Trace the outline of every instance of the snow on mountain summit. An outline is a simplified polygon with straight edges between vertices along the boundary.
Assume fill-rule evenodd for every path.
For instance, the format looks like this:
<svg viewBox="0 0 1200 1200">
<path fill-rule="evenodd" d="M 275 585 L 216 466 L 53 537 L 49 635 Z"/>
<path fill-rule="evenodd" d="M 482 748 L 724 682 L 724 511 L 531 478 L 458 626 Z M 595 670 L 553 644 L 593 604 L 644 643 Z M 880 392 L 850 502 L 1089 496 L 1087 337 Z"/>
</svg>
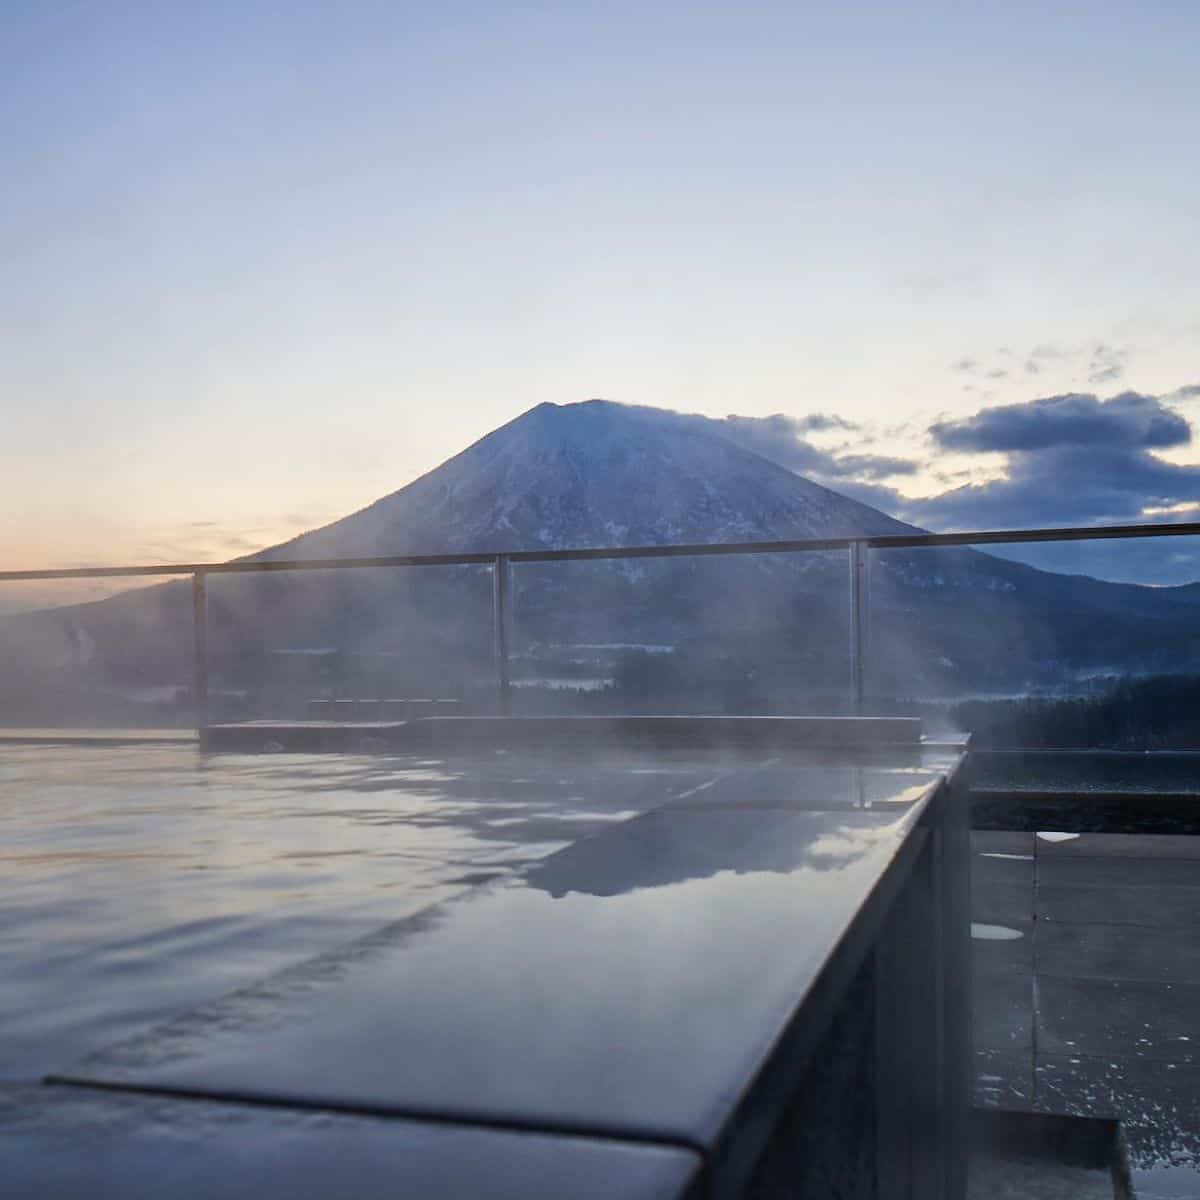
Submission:
<svg viewBox="0 0 1200 1200">
<path fill-rule="evenodd" d="M 357 513 L 267 552 L 271 556 L 485 551 L 694 542 L 746 541 L 908 531 L 912 529 L 874 509 L 826 489 L 671 412 L 594 400 L 568 405 L 541 404 L 488 435 L 426 475 Z"/>
</svg>

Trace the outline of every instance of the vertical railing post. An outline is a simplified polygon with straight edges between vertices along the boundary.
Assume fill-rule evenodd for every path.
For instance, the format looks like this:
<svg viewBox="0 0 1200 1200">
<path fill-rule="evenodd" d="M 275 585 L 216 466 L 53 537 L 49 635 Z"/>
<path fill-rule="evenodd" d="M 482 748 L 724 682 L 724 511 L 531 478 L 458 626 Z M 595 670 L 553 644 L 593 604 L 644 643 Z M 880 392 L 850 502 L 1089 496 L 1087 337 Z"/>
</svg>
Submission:
<svg viewBox="0 0 1200 1200">
<path fill-rule="evenodd" d="M 197 727 L 201 728 L 208 723 L 209 716 L 207 635 L 208 631 L 206 574 L 198 570 L 192 578 L 193 613 L 194 631 L 193 689 L 194 710 Z"/>
<path fill-rule="evenodd" d="M 867 636 L 867 611 L 868 563 L 869 547 L 864 541 L 855 540 L 850 545 L 850 652 L 852 712 L 856 715 L 863 715 L 865 689 L 865 656 Z"/>
<path fill-rule="evenodd" d="M 494 631 L 495 661 L 499 709 L 502 715 L 509 716 L 511 711 L 511 687 L 509 667 L 510 649 L 510 562 L 506 555 L 496 555 L 493 571 L 494 593 Z"/>
</svg>

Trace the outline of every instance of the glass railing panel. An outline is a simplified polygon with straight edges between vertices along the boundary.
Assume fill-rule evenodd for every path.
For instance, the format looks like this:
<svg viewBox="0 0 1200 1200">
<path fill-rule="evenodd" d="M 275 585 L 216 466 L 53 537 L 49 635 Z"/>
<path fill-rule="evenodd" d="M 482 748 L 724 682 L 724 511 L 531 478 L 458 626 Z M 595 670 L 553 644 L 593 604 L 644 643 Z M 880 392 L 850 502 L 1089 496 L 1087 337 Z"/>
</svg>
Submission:
<svg viewBox="0 0 1200 1200">
<path fill-rule="evenodd" d="M 790 554 L 518 564 L 513 567 L 513 711 L 529 714 L 642 713 L 774 714 L 849 712 L 848 556 L 844 550 Z"/>
<path fill-rule="evenodd" d="M 391 720 L 431 714 L 439 701 L 438 712 L 493 711 L 496 705 L 491 567 L 473 565 L 290 571 L 248 574 L 213 574 L 208 577 L 209 710 L 212 721 L 260 720 Z"/>
<path fill-rule="evenodd" d="M 0 581 L 0 726 L 11 728 L 101 729 L 116 728 L 188 727 L 195 722 L 191 691 L 191 582 L 156 578 Z"/>
<path fill-rule="evenodd" d="M 1200 747 L 1200 572 L 1196 565 L 1200 539 L 1177 537 L 974 548 L 881 549 L 871 552 L 867 690 L 872 711 L 903 711 L 924 716 L 929 726 L 971 730 L 979 747 L 1156 749 Z M 1039 559 L 1041 567 L 1013 560 L 1012 554 Z M 1085 562 L 1093 574 L 1076 573 Z"/>
<path fill-rule="evenodd" d="M 993 555 L 1051 572 L 1087 576 L 1105 581 L 1132 583 L 1158 587 L 1194 584 L 1200 579 L 1200 535 L 1142 537 L 1100 538 L 1063 542 L 1001 543 L 980 548 Z"/>
</svg>

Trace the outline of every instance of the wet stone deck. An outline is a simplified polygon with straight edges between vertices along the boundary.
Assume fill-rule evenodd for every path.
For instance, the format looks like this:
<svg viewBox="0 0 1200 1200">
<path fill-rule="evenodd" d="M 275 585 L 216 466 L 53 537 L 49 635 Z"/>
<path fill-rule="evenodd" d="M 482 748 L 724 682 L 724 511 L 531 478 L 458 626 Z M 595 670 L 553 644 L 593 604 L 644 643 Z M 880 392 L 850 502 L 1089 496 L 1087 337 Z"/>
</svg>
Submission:
<svg viewBox="0 0 1200 1200">
<path fill-rule="evenodd" d="M 1200 1197 L 1200 838 L 1174 835 L 1063 834 L 1048 832 L 977 832 L 973 834 L 973 929 L 976 1066 L 975 1103 L 986 1108 L 1117 1119 L 1123 1124 L 1137 1197 Z"/>
</svg>

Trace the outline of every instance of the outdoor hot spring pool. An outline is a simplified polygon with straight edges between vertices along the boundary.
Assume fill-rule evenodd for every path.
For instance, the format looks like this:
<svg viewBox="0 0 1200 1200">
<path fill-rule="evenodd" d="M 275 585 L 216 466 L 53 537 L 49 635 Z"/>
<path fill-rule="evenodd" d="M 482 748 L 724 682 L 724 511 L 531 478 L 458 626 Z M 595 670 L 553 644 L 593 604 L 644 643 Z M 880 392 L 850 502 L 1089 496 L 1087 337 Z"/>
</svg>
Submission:
<svg viewBox="0 0 1200 1200">
<path fill-rule="evenodd" d="M 445 762 L 376 755 L 205 755 L 190 745 L 6 745 L 0 748 L 0 967 L 0 1080 L 35 1079 L 159 1020 L 195 1007 L 417 911 L 475 883 L 513 871 L 615 820 L 626 819 L 672 793 L 702 782 L 706 768 L 682 763 L 621 770 L 608 779 L 566 757 L 530 760 L 496 751 L 449 768 Z"/>
</svg>

